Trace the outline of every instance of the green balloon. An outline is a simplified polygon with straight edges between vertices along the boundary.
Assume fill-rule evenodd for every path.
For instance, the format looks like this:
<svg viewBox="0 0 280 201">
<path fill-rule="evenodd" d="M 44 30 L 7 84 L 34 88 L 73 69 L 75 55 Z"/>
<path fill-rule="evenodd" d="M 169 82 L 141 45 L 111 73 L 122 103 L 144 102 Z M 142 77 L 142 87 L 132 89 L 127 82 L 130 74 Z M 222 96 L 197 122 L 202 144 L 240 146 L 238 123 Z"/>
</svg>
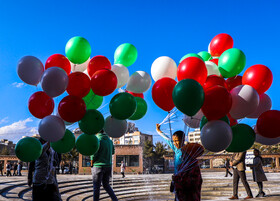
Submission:
<svg viewBox="0 0 280 201">
<path fill-rule="evenodd" d="M 208 119 L 204 116 L 203 116 L 200 122 L 200 129 L 201 131 L 203 127 L 208 121 Z M 230 122 L 228 117 L 226 116 L 225 116 L 220 119 L 218 120 L 221 120 L 225 122 L 230 125 Z"/>
<path fill-rule="evenodd" d="M 114 57 L 114 63 L 117 64 L 121 64 L 127 67 L 132 65 L 136 60 L 138 55 L 137 50 L 135 46 L 129 43 L 125 43 L 123 44 L 119 45 L 115 52 Z"/>
<path fill-rule="evenodd" d="M 75 144 L 75 137 L 74 135 L 70 130 L 66 129 L 64 137 L 60 140 L 55 142 L 53 142 L 52 141 L 51 146 L 56 152 L 61 153 L 65 153 L 69 152 L 74 148 Z"/>
<path fill-rule="evenodd" d="M 231 152 L 242 152 L 247 150 L 251 148 L 255 141 L 256 135 L 254 131 L 249 125 L 243 124 L 238 124 L 236 125 L 231 127 L 232 129 L 233 136 L 232 141 L 230 145 L 226 150 L 226 151 Z"/>
<path fill-rule="evenodd" d="M 105 121 L 103 116 L 99 111 L 92 109 L 88 110 L 87 109 L 86 113 L 82 119 L 78 122 L 79 124 L 80 129 L 85 133 L 89 135 L 91 135 L 95 134 L 99 132 L 103 129 Z"/>
<path fill-rule="evenodd" d="M 99 139 L 94 135 L 81 134 L 77 139 L 76 142 L 76 147 L 79 153 L 86 156 L 94 155 L 98 150 L 100 145 Z"/>
<path fill-rule="evenodd" d="M 187 55 L 183 56 L 179 62 L 180 63 L 185 59 L 189 57 L 195 57 L 199 58 L 204 61 L 202 57 L 197 54 L 193 53 L 188 53 L 190 54 L 185 54 Z"/>
<path fill-rule="evenodd" d="M 137 105 L 135 97 L 128 93 L 124 92 L 122 93 L 116 94 L 111 100 L 109 106 L 111 115 L 116 119 L 120 120 L 124 120 L 129 118 L 135 113 Z"/>
<path fill-rule="evenodd" d="M 246 57 L 244 53 L 240 50 L 236 48 L 231 48 L 222 53 L 222 55 L 220 56 L 218 64 L 219 70 L 222 76 L 226 78 L 234 77 L 235 76 L 242 72 L 246 64 Z"/>
<path fill-rule="evenodd" d="M 86 105 L 86 108 L 89 109 L 97 109 L 101 106 L 103 101 L 103 97 L 101 96 L 99 96 L 95 94 L 94 93 L 91 88 L 90 91 L 83 99 Z"/>
<path fill-rule="evenodd" d="M 147 105 L 146 101 L 142 98 L 138 97 L 135 97 L 137 105 L 135 113 L 128 119 L 131 120 L 138 120 L 145 116 L 145 115 L 147 111 Z"/>
<path fill-rule="evenodd" d="M 77 64 L 81 64 L 88 60 L 89 56 L 90 58 L 91 51 L 91 47 L 89 43 L 85 38 L 78 36 L 71 38 L 67 43 L 65 48 L 65 52 L 67 57 L 72 63 Z"/>
<path fill-rule="evenodd" d="M 204 92 L 202 86 L 196 81 L 192 79 L 183 79 L 176 84 L 173 90 L 172 96 L 174 104 L 180 111 L 189 116 L 193 116 L 194 115 L 199 111 L 203 104 L 204 100 Z"/>
<path fill-rule="evenodd" d="M 212 59 L 213 59 L 210 53 L 206 51 L 202 51 L 197 54 L 205 61 L 208 61 Z"/>
<path fill-rule="evenodd" d="M 30 162 L 34 161 L 39 158 L 42 152 L 42 146 L 39 140 L 35 138 L 31 137 L 25 137 L 18 141 L 17 145 L 16 143 L 15 152 L 17 157 L 22 161 L 26 162 Z"/>
</svg>

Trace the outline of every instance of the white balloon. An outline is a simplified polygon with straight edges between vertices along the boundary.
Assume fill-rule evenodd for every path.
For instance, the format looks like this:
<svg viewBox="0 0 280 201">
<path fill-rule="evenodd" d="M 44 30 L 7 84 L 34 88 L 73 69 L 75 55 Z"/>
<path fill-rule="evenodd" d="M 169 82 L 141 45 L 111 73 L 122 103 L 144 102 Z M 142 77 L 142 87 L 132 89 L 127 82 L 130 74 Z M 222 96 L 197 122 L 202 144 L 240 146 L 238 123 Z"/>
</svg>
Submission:
<svg viewBox="0 0 280 201">
<path fill-rule="evenodd" d="M 185 124 L 191 128 L 199 128 L 200 124 L 200 122 L 203 116 L 204 116 L 202 111 L 200 109 L 195 115 L 191 117 L 191 116 L 184 115 L 184 116 L 183 120 Z"/>
<path fill-rule="evenodd" d="M 207 76 L 214 75 L 221 76 L 221 74 L 219 70 L 217 65 L 213 62 L 209 61 L 205 61 L 205 63 L 207 70 L 207 74 L 208 72 Z"/>
<path fill-rule="evenodd" d="M 233 135 L 232 132 L 231 128 L 226 122 L 219 120 L 212 120 L 214 121 L 210 121 L 205 124 L 201 131 L 201 142 L 204 147 L 208 150 L 214 152 L 219 152 L 225 150 L 231 143 Z"/>
<path fill-rule="evenodd" d="M 262 94 L 260 95 L 259 96 L 260 100 L 259 104 L 257 108 L 254 112 L 249 114 L 247 117 L 248 118 L 258 118 L 262 113 L 267 111 L 271 109 L 272 105 L 272 103 L 270 97 L 266 94 Z"/>
<path fill-rule="evenodd" d="M 149 74 L 143 71 L 136 71 L 136 72 L 132 74 L 128 81 L 127 87 L 126 89 L 131 92 L 138 93 L 143 93 L 149 89 L 151 85 L 151 78 Z"/>
<path fill-rule="evenodd" d="M 114 64 L 111 69 L 116 75 L 117 77 L 118 82 L 117 87 L 117 88 L 121 88 L 122 87 L 128 82 L 129 78 L 129 73 L 128 68 L 121 64 Z"/>
<path fill-rule="evenodd" d="M 257 133 L 256 134 L 256 139 L 255 141 L 261 144 L 266 145 L 272 145 L 280 143 L 280 137 L 274 138 L 267 138 L 262 136 Z"/>
<path fill-rule="evenodd" d="M 257 91 L 252 87 L 248 85 L 239 85 L 231 90 L 232 102 L 232 106 L 230 112 L 229 112 L 232 117 L 232 118 L 237 119 L 243 118 L 245 117 L 256 110 L 259 104 L 259 96 Z"/>
<path fill-rule="evenodd" d="M 74 64 L 71 62 L 70 61 L 71 67 L 71 71 L 74 72 L 85 72 L 83 71 L 87 70 L 88 63 L 90 62 L 90 58 L 88 58 L 88 60 L 81 64 Z"/>
<path fill-rule="evenodd" d="M 113 138 L 118 138 L 124 135 L 127 131 L 127 121 L 125 120 L 120 120 L 116 119 L 111 116 L 108 116 L 105 121 L 104 130 L 108 135 L 109 136 Z"/>
<path fill-rule="evenodd" d="M 174 60 L 169 57 L 165 56 L 160 56 L 162 57 L 157 58 L 153 63 L 151 67 L 151 72 L 152 78 L 156 81 L 164 77 L 168 77 L 174 79 L 176 78 L 177 74 L 177 66 Z"/>
</svg>

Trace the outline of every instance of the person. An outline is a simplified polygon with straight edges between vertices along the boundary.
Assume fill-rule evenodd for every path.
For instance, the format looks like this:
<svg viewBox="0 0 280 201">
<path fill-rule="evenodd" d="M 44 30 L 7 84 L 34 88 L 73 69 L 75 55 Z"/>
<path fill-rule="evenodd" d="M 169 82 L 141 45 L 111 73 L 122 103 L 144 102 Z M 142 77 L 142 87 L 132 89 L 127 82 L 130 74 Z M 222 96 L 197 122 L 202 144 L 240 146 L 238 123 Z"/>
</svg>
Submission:
<svg viewBox="0 0 280 201">
<path fill-rule="evenodd" d="M 17 176 L 17 171 L 18 165 L 16 161 L 13 166 L 13 171 L 14 169 L 13 176 Z"/>
<path fill-rule="evenodd" d="M 2 177 L 3 175 L 3 164 L 4 163 L 0 162 L 0 170 Z"/>
<path fill-rule="evenodd" d="M 241 177 L 241 180 L 244 186 L 248 196 L 243 199 L 248 199 L 253 198 L 253 196 L 249 185 L 246 178 L 245 167 L 245 161 L 246 151 L 243 152 L 241 152 L 233 154 L 232 158 L 230 162 L 230 166 L 233 166 L 233 196 L 228 199 L 233 200 L 238 199 L 238 186 L 239 180 Z"/>
<path fill-rule="evenodd" d="M 125 176 L 124 172 L 126 168 L 126 167 L 123 161 L 121 161 L 121 167 L 120 165 L 122 177 L 123 179 Z"/>
<path fill-rule="evenodd" d="M 225 164 L 226 172 L 225 178 L 226 176 L 227 178 L 228 174 L 230 174 L 230 176 L 234 175 L 230 172 L 230 165 L 229 158 L 226 158 Z"/>
<path fill-rule="evenodd" d="M 21 160 L 18 164 L 17 171 L 18 176 L 22 176 L 21 172 L 22 170 L 22 164 Z"/>
<path fill-rule="evenodd" d="M 253 164 L 248 164 L 247 166 L 251 168 L 252 168 L 253 178 L 254 181 L 257 182 L 259 189 L 259 191 L 256 197 L 264 197 L 265 195 L 264 191 L 263 190 L 263 181 L 267 181 L 267 178 L 262 167 L 263 166 L 262 162 L 262 158 L 259 150 L 258 149 L 254 149 L 254 154 L 255 156 L 253 160 Z"/>
<path fill-rule="evenodd" d="M 63 175 L 64 174 L 65 166 L 64 161 L 61 165 L 61 169 Z"/>
<path fill-rule="evenodd" d="M 112 156 L 114 153 L 114 148 L 113 143 L 105 132 L 102 130 L 101 132 L 96 135 L 99 140 L 100 144 L 98 151 L 92 156 L 91 157 L 91 163 L 93 180 L 94 196 L 94 201 L 98 201 L 100 196 L 100 188 L 102 182 L 103 187 L 109 195 L 113 201 L 117 201 L 118 200 L 116 196 L 109 183 L 109 180 L 111 176 L 112 170 Z"/>
<path fill-rule="evenodd" d="M 6 174 L 7 178 L 8 176 L 12 176 L 11 171 L 11 164 L 9 161 L 6 165 Z"/>
</svg>

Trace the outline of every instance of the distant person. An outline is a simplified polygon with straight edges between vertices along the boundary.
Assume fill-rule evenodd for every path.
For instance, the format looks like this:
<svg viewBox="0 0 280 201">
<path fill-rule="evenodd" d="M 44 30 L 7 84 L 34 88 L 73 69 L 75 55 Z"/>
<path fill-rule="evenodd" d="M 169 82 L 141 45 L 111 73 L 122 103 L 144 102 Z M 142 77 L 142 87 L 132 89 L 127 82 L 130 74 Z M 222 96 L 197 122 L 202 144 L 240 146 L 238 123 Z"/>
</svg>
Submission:
<svg viewBox="0 0 280 201">
<path fill-rule="evenodd" d="M 22 176 L 21 172 L 22 170 L 22 164 L 21 160 L 18 164 L 17 171 L 18 176 Z"/>
<path fill-rule="evenodd" d="M 100 188 L 102 182 L 103 187 L 109 195 L 113 201 L 117 201 L 118 200 L 116 196 L 109 183 L 112 171 L 112 156 L 114 153 L 114 148 L 113 143 L 110 139 L 107 134 L 106 135 L 102 129 L 101 133 L 98 133 L 97 136 L 100 142 L 100 145 L 98 150 L 91 158 L 91 163 L 93 180 L 94 196 L 94 201 L 98 201 L 100 196 Z"/>
<path fill-rule="evenodd" d="M 254 154 L 255 156 L 253 160 L 253 164 L 248 164 L 247 166 L 251 168 L 252 168 L 253 178 L 254 181 L 257 182 L 259 189 L 259 191 L 256 197 L 264 197 L 265 195 L 264 191 L 263 190 L 263 181 L 267 181 L 267 178 L 263 170 L 262 166 L 263 166 L 262 162 L 262 158 L 259 150 L 258 149 L 254 149 Z"/>
<path fill-rule="evenodd" d="M 231 177 L 233 175 L 230 171 L 230 162 L 228 158 L 227 157 L 225 163 L 226 173 L 225 177 L 229 176 L 228 175 L 229 173 Z"/>
<path fill-rule="evenodd" d="M 120 165 L 122 177 L 123 179 L 125 176 L 125 172 L 124 174 L 126 167 L 123 161 L 121 161 L 121 167 Z"/>
<path fill-rule="evenodd" d="M 12 176 L 11 171 L 11 169 L 12 167 L 10 162 L 9 161 L 6 165 L 6 176 L 9 177 L 7 176 Z"/>
<path fill-rule="evenodd" d="M 4 163 L 0 162 L 0 170 L 2 177 L 3 175 L 3 164 Z"/>
<path fill-rule="evenodd" d="M 17 171 L 18 165 L 16 161 L 13 166 L 13 176 L 17 176 Z"/>
<path fill-rule="evenodd" d="M 246 176 L 245 169 L 246 171 L 245 162 L 246 151 L 244 152 L 235 153 L 232 157 L 232 159 L 230 162 L 230 166 L 233 166 L 233 196 L 228 199 L 233 200 L 238 199 L 238 185 L 240 177 L 244 186 L 248 196 L 243 199 L 249 199 L 253 198 L 253 196 L 249 185 L 247 181 Z"/>
<path fill-rule="evenodd" d="M 61 169 L 63 175 L 64 173 L 65 167 L 65 163 L 63 162 L 61 165 Z"/>
</svg>

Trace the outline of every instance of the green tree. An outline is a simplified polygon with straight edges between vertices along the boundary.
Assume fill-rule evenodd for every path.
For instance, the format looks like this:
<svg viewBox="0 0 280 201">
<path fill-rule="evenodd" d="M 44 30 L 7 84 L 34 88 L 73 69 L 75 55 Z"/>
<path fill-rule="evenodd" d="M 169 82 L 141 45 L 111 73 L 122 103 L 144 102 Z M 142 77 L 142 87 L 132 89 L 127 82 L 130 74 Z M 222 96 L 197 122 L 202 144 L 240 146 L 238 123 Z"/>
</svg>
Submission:
<svg viewBox="0 0 280 201">
<path fill-rule="evenodd" d="M 160 142 L 158 142 L 155 144 L 154 151 L 154 158 L 155 164 L 160 165 L 164 165 L 164 160 L 163 156 L 167 154 L 167 145 Z"/>
<path fill-rule="evenodd" d="M 152 142 L 153 141 L 148 140 L 144 142 L 143 155 L 144 168 L 152 167 L 155 153 L 154 150 L 154 146 Z"/>
</svg>

